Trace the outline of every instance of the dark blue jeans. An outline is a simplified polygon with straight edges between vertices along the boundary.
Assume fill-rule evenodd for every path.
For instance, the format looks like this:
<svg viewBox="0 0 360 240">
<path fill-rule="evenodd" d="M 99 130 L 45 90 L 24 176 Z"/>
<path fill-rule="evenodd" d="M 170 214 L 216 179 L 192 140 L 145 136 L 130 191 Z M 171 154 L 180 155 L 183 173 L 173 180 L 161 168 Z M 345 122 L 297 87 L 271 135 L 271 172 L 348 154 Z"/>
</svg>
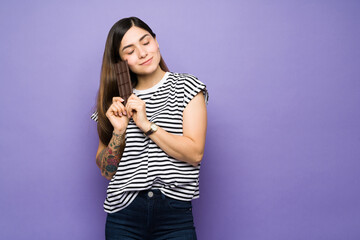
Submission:
<svg viewBox="0 0 360 240">
<path fill-rule="evenodd" d="M 131 204 L 124 209 L 107 215 L 106 226 L 106 240 L 132 240 L 136 239 L 143 240 L 197 240 L 193 219 L 192 210 L 192 205 L 191 201 L 182 201 L 173 199 L 166 196 L 157 189 L 150 189 L 152 190 L 141 191 Z"/>
</svg>

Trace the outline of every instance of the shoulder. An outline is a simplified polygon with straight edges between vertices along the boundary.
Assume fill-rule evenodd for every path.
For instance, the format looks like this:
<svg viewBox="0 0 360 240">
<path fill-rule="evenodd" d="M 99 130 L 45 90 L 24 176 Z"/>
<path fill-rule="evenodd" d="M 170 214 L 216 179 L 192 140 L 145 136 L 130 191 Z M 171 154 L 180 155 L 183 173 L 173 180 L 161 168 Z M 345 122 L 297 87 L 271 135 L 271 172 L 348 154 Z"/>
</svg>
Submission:
<svg viewBox="0 0 360 240">
<path fill-rule="evenodd" d="M 204 83 L 199 80 L 195 75 L 187 73 L 183 73 L 171 72 L 169 75 L 168 79 L 171 80 L 175 81 L 177 84 L 181 84 L 197 86 L 202 86 L 206 87 Z"/>
<path fill-rule="evenodd" d="M 184 94 L 184 100 L 186 104 L 198 93 L 203 92 L 205 98 L 206 104 L 208 101 L 208 94 L 207 90 L 206 85 L 195 76 L 193 74 L 185 73 L 180 73 L 172 72 L 169 76 L 169 80 L 171 81 L 171 79 L 175 82 L 178 89 L 182 89 L 182 90 Z"/>
<path fill-rule="evenodd" d="M 198 80 L 199 79 L 195 76 L 189 73 L 182 73 L 174 72 L 170 72 L 169 77 L 169 78 L 180 79 L 194 79 Z"/>
</svg>

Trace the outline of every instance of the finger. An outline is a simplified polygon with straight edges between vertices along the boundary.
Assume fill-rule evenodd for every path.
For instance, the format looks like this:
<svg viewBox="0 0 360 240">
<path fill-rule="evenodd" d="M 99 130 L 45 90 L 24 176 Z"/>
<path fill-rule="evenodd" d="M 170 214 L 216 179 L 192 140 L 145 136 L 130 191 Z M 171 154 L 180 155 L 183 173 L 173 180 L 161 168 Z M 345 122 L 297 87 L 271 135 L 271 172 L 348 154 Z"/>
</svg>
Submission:
<svg viewBox="0 0 360 240">
<path fill-rule="evenodd" d="M 128 106 L 127 108 L 127 112 L 132 118 L 135 112 L 136 114 L 137 109 L 136 108 L 136 103 L 133 102 L 126 105 Z"/>
<path fill-rule="evenodd" d="M 123 114 L 121 115 L 126 115 L 126 110 L 123 104 L 119 102 L 115 102 L 112 104 L 116 105 L 120 112 L 121 113 Z"/>
<path fill-rule="evenodd" d="M 140 104 L 141 102 L 141 101 L 133 99 L 131 99 L 127 101 L 127 104 L 132 106 L 133 107 Z"/>
<path fill-rule="evenodd" d="M 130 106 L 129 101 L 126 105 L 126 112 L 127 112 L 129 117 L 132 117 L 132 110 Z"/>
<path fill-rule="evenodd" d="M 137 100 L 141 98 L 139 98 L 133 93 L 133 95 L 132 93 L 128 99 L 128 101 L 131 100 Z"/>
<path fill-rule="evenodd" d="M 137 111 L 142 111 L 142 109 L 145 109 L 145 102 L 140 99 L 141 100 L 133 100 L 129 101 L 130 106 L 131 104 L 132 109 L 135 109 Z"/>
<path fill-rule="evenodd" d="M 106 113 L 107 118 L 109 118 L 115 115 L 114 113 L 114 109 L 113 111 L 112 106 L 110 106 Z"/>
<path fill-rule="evenodd" d="M 113 102 L 120 101 L 118 102 L 122 102 L 125 100 L 123 98 L 119 97 L 113 97 L 112 100 Z"/>
<path fill-rule="evenodd" d="M 120 109 L 117 107 L 116 103 L 113 103 L 110 107 L 110 108 L 113 113 L 113 115 L 117 116 L 119 116 L 117 117 L 122 116 Z"/>
<path fill-rule="evenodd" d="M 113 105 L 113 106 L 116 110 L 117 116 L 121 116 L 120 117 L 123 115 L 122 112 L 121 106 L 118 105 L 118 102 L 114 102 Z"/>
</svg>

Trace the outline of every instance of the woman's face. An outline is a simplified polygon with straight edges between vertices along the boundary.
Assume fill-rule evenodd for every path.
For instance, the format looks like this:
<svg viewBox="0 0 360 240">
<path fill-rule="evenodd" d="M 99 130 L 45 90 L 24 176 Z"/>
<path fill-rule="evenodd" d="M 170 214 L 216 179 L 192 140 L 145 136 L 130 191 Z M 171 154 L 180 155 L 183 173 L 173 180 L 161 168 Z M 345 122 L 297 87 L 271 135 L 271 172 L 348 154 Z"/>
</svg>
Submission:
<svg viewBox="0 0 360 240">
<path fill-rule="evenodd" d="M 150 74 L 156 71 L 159 65 L 161 57 L 158 44 L 155 38 L 153 38 L 151 34 L 145 30 L 139 27 L 133 26 L 125 33 L 121 42 L 119 51 L 121 59 L 127 62 L 131 71 L 138 75 L 145 75 Z"/>
</svg>

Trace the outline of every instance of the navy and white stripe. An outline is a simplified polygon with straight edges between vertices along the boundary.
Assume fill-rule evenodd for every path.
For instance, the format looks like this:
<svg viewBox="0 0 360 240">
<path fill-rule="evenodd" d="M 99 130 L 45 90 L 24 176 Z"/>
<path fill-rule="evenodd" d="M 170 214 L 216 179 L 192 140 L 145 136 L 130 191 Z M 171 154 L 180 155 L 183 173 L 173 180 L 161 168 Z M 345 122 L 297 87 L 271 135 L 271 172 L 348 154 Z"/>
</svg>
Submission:
<svg viewBox="0 0 360 240">
<path fill-rule="evenodd" d="M 135 198 L 139 191 L 154 188 L 160 189 L 163 194 L 172 198 L 185 201 L 189 201 L 199 197 L 199 175 L 200 165 L 195 167 L 188 163 L 177 160 L 168 155 L 161 149 L 149 138 L 144 136 L 142 131 L 137 127 L 131 118 L 126 131 L 126 145 L 116 173 L 110 182 L 107 191 L 107 197 L 104 203 L 104 210 L 109 213 L 118 211 L 128 206 Z M 192 98 L 202 91 L 207 103 L 208 97 L 207 91 L 205 85 L 192 75 L 167 72 L 161 81 L 156 85 L 149 89 L 140 91 L 134 89 L 134 93 L 140 98 L 146 102 L 146 113 L 149 120 L 170 133 L 178 135 L 182 135 L 182 116 L 185 108 Z M 97 111 L 90 117 L 97 122 Z"/>
<path fill-rule="evenodd" d="M 98 112 L 97 111 L 95 112 L 91 115 L 91 119 L 97 122 L 98 120 Z"/>
</svg>

